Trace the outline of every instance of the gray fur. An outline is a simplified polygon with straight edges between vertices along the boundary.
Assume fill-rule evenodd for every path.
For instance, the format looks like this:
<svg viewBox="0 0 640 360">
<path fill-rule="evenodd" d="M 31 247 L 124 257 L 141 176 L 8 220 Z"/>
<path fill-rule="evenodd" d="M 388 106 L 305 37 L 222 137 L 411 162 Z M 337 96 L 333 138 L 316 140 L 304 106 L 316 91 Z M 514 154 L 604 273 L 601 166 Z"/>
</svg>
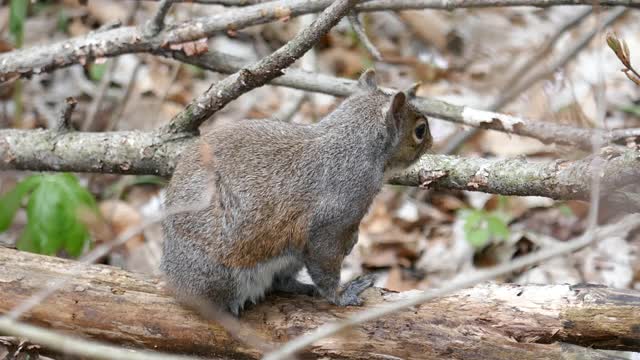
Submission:
<svg viewBox="0 0 640 360">
<path fill-rule="evenodd" d="M 356 279 L 339 292 L 339 275 L 342 261 L 356 243 L 359 224 L 382 185 L 385 169 L 400 161 L 396 153 L 402 139 L 409 139 L 412 129 L 406 120 L 411 115 L 403 97 L 385 94 L 376 89 L 363 89 L 346 100 L 333 112 L 316 125 L 299 125 L 267 120 L 246 120 L 219 124 L 184 150 L 167 190 L 165 208 L 187 207 L 205 196 L 210 196 L 207 208 L 170 215 L 163 222 L 165 241 L 161 267 L 177 294 L 183 298 L 195 297 L 238 314 L 247 301 L 256 302 L 271 290 L 320 295 L 336 305 L 361 305 L 357 295 L 373 283 L 370 277 Z M 300 283 L 294 278 L 304 264 L 316 287 Z M 411 163 L 424 149 L 418 146 L 404 162 Z M 371 87 L 370 73 L 360 82 Z"/>
</svg>

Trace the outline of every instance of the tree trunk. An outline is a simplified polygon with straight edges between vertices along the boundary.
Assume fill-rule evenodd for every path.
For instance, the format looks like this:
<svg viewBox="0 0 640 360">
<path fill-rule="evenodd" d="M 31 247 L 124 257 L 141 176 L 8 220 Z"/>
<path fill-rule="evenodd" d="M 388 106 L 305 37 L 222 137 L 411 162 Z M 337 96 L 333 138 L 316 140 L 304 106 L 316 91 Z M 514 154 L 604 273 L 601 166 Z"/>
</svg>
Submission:
<svg viewBox="0 0 640 360">
<path fill-rule="evenodd" d="M 569 356 L 582 359 L 603 359 L 607 357 L 593 348 L 640 351 L 640 292 L 595 286 L 571 286 L 567 285 L 529 286 L 484 284 L 424 304 L 410 311 L 405 311 L 357 327 L 340 336 L 321 340 L 303 354 L 303 358 L 391 359 L 396 358 L 447 359 L 563 359 Z M 101 265 L 88 265 L 74 273 L 74 261 L 25 253 L 0 247 L 0 313 L 6 313 L 53 280 L 69 275 L 68 283 L 21 318 L 31 323 L 66 331 L 71 334 L 132 347 L 139 347 L 170 352 L 234 358 L 259 358 L 261 352 L 237 340 L 215 322 L 205 321 L 192 312 L 178 305 L 168 293 L 160 279 Z M 265 302 L 245 312 L 241 321 L 268 342 L 276 345 L 298 336 L 318 326 L 411 294 L 390 292 L 382 289 L 371 289 L 364 293 L 365 307 L 337 308 L 324 300 L 301 296 L 269 296 Z M 248 332 L 240 331 L 236 336 L 247 336 Z"/>
</svg>

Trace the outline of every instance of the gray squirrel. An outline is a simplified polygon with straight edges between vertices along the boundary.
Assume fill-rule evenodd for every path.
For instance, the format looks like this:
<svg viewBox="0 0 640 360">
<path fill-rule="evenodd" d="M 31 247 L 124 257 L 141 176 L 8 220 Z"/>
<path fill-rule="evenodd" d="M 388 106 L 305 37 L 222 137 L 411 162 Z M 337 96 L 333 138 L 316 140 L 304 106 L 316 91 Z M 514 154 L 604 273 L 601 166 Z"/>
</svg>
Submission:
<svg viewBox="0 0 640 360">
<path fill-rule="evenodd" d="M 349 254 L 357 241 L 359 224 L 382 186 L 386 175 L 410 165 L 430 147 L 432 141 L 427 120 L 409 104 L 408 97 L 415 96 L 414 91 L 387 94 L 377 87 L 374 70 L 366 70 L 358 80 L 358 90 L 318 123 L 310 125 L 291 124 L 274 120 L 244 120 L 217 124 L 184 149 L 166 191 L 165 206 L 168 213 L 162 224 L 165 239 L 161 268 L 178 299 L 195 299 L 238 315 L 248 301 L 256 304 L 269 290 L 321 296 L 337 306 L 361 305 L 360 293 L 373 284 L 372 276 L 364 276 L 351 281 L 340 290 L 340 270 L 344 257 Z M 314 285 L 299 282 L 295 277 L 305 265 Z M 171 212 L 171 208 L 186 208 L 205 199 L 204 206 L 192 211 Z"/>
</svg>

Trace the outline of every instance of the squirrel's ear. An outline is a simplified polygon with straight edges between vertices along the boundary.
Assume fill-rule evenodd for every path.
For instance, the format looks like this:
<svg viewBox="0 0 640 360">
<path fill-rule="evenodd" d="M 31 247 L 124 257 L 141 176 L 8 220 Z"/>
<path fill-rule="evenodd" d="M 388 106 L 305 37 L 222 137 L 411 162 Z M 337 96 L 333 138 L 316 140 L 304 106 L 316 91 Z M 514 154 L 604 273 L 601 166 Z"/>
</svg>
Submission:
<svg viewBox="0 0 640 360">
<path fill-rule="evenodd" d="M 421 83 L 420 82 L 416 82 L 410 87 L 404 91 L 405 94 L 407 98 L 411 99 L 416 97 L 416 94 L 418 89 L 421 85 Z"/>
<path fill-rule="evenodd" d="M 393 95 L 388 109 L 386 115 L 387 121 L 394 125 L 397 128 L 399 128 L 402 117 L 401 113 L 406 104 L 407 99 L 405 93 L 399 91 Z"/>
<path fill-rule="evenodd" d="M 358 83 L 358 87 L 362 89 L 363 90 L 372 91 L 377 89 L 377 84 L 375 78 L 375 70 L 371 68 L 364 71 L 360 77 L 359 76 Z"/>
<path fill-rule="evenodd" d="M 389 111 L 390 113 L 395 114 L 399 112 L 405 105 L 406 103 L 406 98 L 407 100 L 405 93 L 401 92 L 397 92 L 397 93 L 393 95 Z"/>
</svg>

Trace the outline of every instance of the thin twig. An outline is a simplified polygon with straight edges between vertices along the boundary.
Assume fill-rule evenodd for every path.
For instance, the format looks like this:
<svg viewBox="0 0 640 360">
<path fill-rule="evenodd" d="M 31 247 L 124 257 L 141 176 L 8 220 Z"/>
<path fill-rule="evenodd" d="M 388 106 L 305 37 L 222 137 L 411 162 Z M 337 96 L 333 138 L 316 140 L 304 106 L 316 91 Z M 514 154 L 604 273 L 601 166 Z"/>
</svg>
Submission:
<svg viewBox="0 0 640 360">
<path fill-rule="evenodd" d="M 139 71 L 142 67 L 142 62 L 138 62 L 135 67 L 132 73 L 128 83 L 127 87 L 120 100 L 120 103 L 117 109 L 110 118 L 105 130 L 108 131 L 114 130 L 118 123 L 122 117 L 131 97 L 131 94 L 135 85 L 135 82 Z"/>
<path fill-rule="evenodd" d="M 295 114 L 300 108 L 307 98 L 306 94 L 302 92 L 296 92 L 289 98 L 281 105 L 277 112 L 272 115 L 271 118 L 286 122 L 289 122 Z"/>
<path fill-rule="evenodd" d="M 547 78 L 559 69 L 563 67 L 587 46 L 598 32 L 597 29 L 593 29 L 574 42 L 572 46 L 548 65 L 533 70 L 522 76 L 522 79 L 514 86 L 508 83 L 504 92 L 488 107 L 490 111 L 497 111 L 508 104 L 521 94 L 543 79 Z M 447 143 L 441 152 L 447 154 L 455 153 L 459 148 L 476 134 L 480 130 L 476 129 L 461 131 L 447 141 Z M 627 9 L 623 8 L 617 8 L 609 11 L 603 22 L 603 26 L 608 26 L 624 15 Z M 587 149 L 591 148 L 591 141 L 583 143 L 583 148 Z M 581 13 L 576 18 L 580 18 L 585 14 Z M 567 27 L 564 26 L 559 29 L 563 30 Z M 558 135 L 562 136 L 563 132 L 559 132 Z"/>
<path fill-rule="evenodd" d="M 201 123 L 224 106 L 244 93 L 254 88 L 261 86 L 282 74 L 282 70 L 290 65 L 305 53 L 344 16 L 361 0 L 337 0 L 330 6 L 309 26 L 305 28 L 290 41 L 276 51 L 252 65 L 245 67 L 212 86 L 204 93 L 196 98 L 182 111 L 171 120 L 164 130 L 168 133 L 174 134 L 179 133 L 192 133 L 196 132 Z"/>
<path fill-rule="evenodd" d="M 348 19 L 355 33 L 362 44 L 372 57 L 375 61 L 384 61 L 380 52 L 371 41 L 368 37 L 364 28 L 358 17 L 358 15 L 356 12 L 352 12 L 352 13 L 348 15 Z"/>
<path fill-rule="evenodd" d="M 152 37 L 145 37 L 144 28 L 128 26 L 69 39 L 41 46 L 20 49 L 0 55 L 0 82 L 17 75 L 25 77 L 35 73 L 45 72 L 79 63 L 87 63 L 101 57 L 111 57 L 128 53 L 150 52 L 174 44 L 180 44 L 209 37 L 218 32 L 230 29 L 237 30 L 250 26 L 321 11 L 331 4 L 332 0 L 281 0 L 232 9 L 215 16 L 195 19 L 174 25 Z M 538 6 L 545 7 L 555 5 L 592 5 L 592 0 L 452 0 L 448 1 L 436 0 L 372 0 L 363 3 L 355 8 L 359 11 L 374 11 L 424 9 L 445 9 L 450 10 L 456 8 L 505 6 Z M 604 0 L 599 3 L 604 6 L 619 6 L 640 7 L 640 0 Z"/>
<path fill-rule="evenodd" d="M 533 55 L 513 71 L 513 75 L 509 77 L 502 83 L 504 84 L 503 88 L 507 89 L 512 87 L 525 78 L 530 70 L 534 69 L 536 65 L 542 62 L 543 58 L 549 54 L 553 49 L 558 40 L 568 31 L 579 25 L 584 20 L 593 12 L 593 9 L 590 7 L 579 12 L 576 16 L 572 17 L 558 28 Z M 491 110 L 499 110 L 497 108 Z"/>
<path fill-rule="evenodd" d="M 604 161 L 601 157 L 597 156 L 599 150 L 602 146 L 603 139 L 594 136 L 592 140 L 592 154 L 596 155 L 591 162 L 591 166 L 594 170 L 591 177 L 590 196 L 590 207 L 587 219 L 587 226 L 586 231 L 592 231 L 598 226 L 598 216 L 600 208 L 601 175 Z M 598 124 L 603 125 L 605 121 L 606 113 L 605 82 L 604 74 L 602 68 L 602 60 L 600 56 L 597 59 L 598 82 L 595 86 L 596 120 Z M 596 33 L 601 33 L 607 25 L 606 19 L 603 23 L 599 15 L 596 18 Z M 608 18 L 611 18 L 609 14 Z"/>
<path fill-rule="evenodd" d="M 174 1 L 175 0 L 161 0 L 157 10 L 153 17 L 146 25 L 145 31 L 147 36 L 154 36 L 164 29 L 164 20 Z"/>
<path fill-rule="evenodd" d="M 590 31 L 574 42 L 570 48 L 547 66 L 543 66 L 536 71 L 532 72 L 516 86 L 510 89 L 510 91 L 493 104 L 492 108 L 496 108 L 503 107 L 515 99 L 519 94 L 523 92 L 534 84 L 543 79 L 549 78 L 558 69 L 563 67 L 585 48 L 587 47 L 592 40 L 600 31 L 598 27 Z M 627 12 L 628 8 L 620 7 L 608 11 L 602 22 L 602 28 L 607 27 L 623 16 Z"/>
<path fill-rule="evenodd" d="M 553 142 L 591 150 L 591 139 L 594 133 L 607 141 L 611 138 L 610 131 L 599 129 L 588 129 L 556 124 L 546 121 L 536 121 L 488 111 L 481 111 L 464 106 L 460 106 L 431 98 L 415 97 L 411 101 L 418 111 L 429 117 L 437 118 L 458 123 L 469 126 L 495 130 L 538 139 L 543 142 L 548 143 Z M 302 90 L 319 92 L 336 96 L 350 96 L 357 88 L 356 81 L 348 79 L 307 72 L 296 69 L 287 69 L 284 75 L 274 79 L 270 83 L 274 85 L 285 86 Z M 158 54 L 213 71 L 225 73 L 235 72 L 247 65 L 243 59 L 224 53 L 211 51 L 197 56 L 189 56 L 177 51 L 166 51 L 162 50 Z M 396 91 L 389 88 L 381 88 L 385 91 Z"/>
<path fill-rule="evenodd" d="M 165 354 L 142 350 L 134 350 L 73 337 L 66 334 L 22 323 L 5 316 L 0 316 L 0 333 L 26 338 L 50 349 L 67 354 L 74 354 L 83 358 L 105 360 L 121 359 L 122 360 L 196 360 L 193 357 Z"/>
<path fill-rule="evenodd" d="M 487 270 L 476 270 L 471 274 L 461 274 L 454 280 L 438 290 L 425 291 L 421 294 L 401 301 L 360 312 L 341 322 L 322 325 L 309 333 L 292 340 L 277 350 L 263 357 L 264 360 L 277 360 L 287 358 L 317 341 L 338 333 L 344 330 L 362 323 L 374 320 L 390 314 L 422 304 L 432 299 L 440 297 L 455 291 L 469 287 L 478 283 L 491 280 L 495 278 L 536 264 L 549 259 L 571 253 L 583 248 L 602 238 L 628 232 L 640 224 L 640 214 L 628 215 L 616 224 L 601 228 L 596 231 L 585 232 L 582 236 L 569 242 L 557 244 L 553 248 L 545 249 L 517 258 L 510 262 Z"/>
<path fill-rule="evenodd" d="M 183 63 L 176 63 L 172 65 L 171 71 L 168 77 L 169 81 L 161 96 L 157 98 L 156 107 L 157 111 L 155 116 L 159 116 L 163 105 L 169 95 L 171 88 L 176 81 L 179 73 Z"/>
<path fill-rule="evenodd" d="M 71 116 L 76 107 L 77 103 L 76 99 L 72 97 L 68 97 L 66 100 L 58 120 L 57 131 L 62 132 L 70 131 L 72 129 L 71 122 Z"/>
<path fill-rule="evenodd" d="M 116 68 L 118 63 L 118 59 L 114 59 L 109 62 L 97 89 L 92 101 L 87 112 L 86 119 L 81 128 L 84 132 L 85 131 L 93 130 L 93 126 L 98 112 L 100 109 L 103 102 L 112 79 Z"/>
</svg>

